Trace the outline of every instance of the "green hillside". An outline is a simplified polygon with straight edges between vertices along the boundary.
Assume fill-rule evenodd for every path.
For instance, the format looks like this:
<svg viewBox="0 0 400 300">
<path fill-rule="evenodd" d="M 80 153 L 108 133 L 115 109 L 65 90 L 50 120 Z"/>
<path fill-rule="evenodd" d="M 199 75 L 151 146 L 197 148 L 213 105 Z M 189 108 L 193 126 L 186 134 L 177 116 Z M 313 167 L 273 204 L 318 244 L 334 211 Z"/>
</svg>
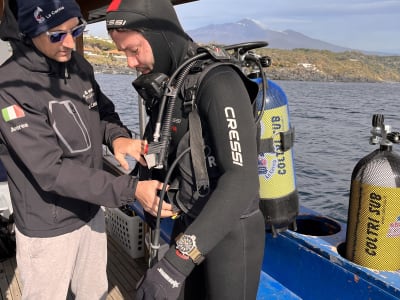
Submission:
<svg viewBox="0 0 400 300">
<path fill-rule="evenodd" d="M 270 49 L 267 48 L 257 52 L 262 55 L 269 55 L 272 59 L 272 66 L 266 70 L 271 79 L 302 80 L 327 81 L 343 81 L 374 82 L 389 81 L 400 82 L 400 56 L 388 56 L 366 55 L 360 52 L 351 51 L 339 53 L 327 51 L 303 49 L 288 50 Z"/>
<path fill-rule="evenodd" d="M 366 55 L 360 52 L 353 51 L 338 53 L 322 50 L 299 49 L 291 50 L 287 50 L 264 48 L 256 51 L 257 54 L 270 56 L 272 60 L 272 66 L 266 69 L 268 78 L 278 80 L 330 81 L 376 82 L 400 82 L 400 56 L 388 56 Z M 85 56 L 93 65 L 96 72 L 111 73 L 135 73 L 127 67 L 125 57 L 116 51 L 114 44 L 110 41 L 89 37 L 84 37 L 85 51 Z"/>
</svg>

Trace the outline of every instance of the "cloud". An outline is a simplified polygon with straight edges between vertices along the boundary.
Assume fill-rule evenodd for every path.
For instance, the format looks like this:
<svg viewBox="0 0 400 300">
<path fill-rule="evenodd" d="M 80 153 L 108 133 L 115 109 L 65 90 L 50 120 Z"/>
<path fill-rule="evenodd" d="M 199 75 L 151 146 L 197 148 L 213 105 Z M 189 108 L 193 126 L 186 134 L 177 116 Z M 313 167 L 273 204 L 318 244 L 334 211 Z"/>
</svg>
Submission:
<svg viewBox="0 0 400 300">
<path fill-rule="evenodd" d="M 201 0 L 175 6 L 177 13 L 185 30 L 191 30 L 212 24 L 234 23 L 244 18 L 255 20 L 263 26 L 269 29 L 281 31 L 288 29 L 295 30 L 308 36 L 338 45 L 355 49 L 376 51 L 387 50 L 395 50 L 400 54 L 400 0 L 385 0 L 381 1 L 373 0 L 304 0 L 300 1 L 292 0 L 249 0 L 245 2 L 237 0 Z M 91 30 L 99 36 L 105 25 L 93 27 L 102 29 Z"/>
<path fill-rule="evenodd" d="M 271 9 L 267 13 L 271 12 L 286 15 L 302 15 L 306 16 L 333 15 L 337 16 L 344 15 L 372 15 L 386 13 L 384 14 L 396 15 L 400 15 L 400 1 L 395 0 L 385 1 L 364 1 L 348 0 L 326 1 L 308 0 L 296 2 L 286 0 L 282 0 L 276 5 L 271 5 Z"/>
</svg>

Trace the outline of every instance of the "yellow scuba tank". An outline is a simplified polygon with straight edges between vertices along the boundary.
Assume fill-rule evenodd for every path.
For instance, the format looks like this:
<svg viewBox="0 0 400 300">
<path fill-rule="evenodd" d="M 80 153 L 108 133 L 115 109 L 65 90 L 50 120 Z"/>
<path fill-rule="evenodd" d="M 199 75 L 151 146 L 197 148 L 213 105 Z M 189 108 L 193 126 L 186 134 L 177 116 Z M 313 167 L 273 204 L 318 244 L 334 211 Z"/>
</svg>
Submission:
<svg viewBox="0 0 400 300">
<path fill-rule="evenodd" d="M 294 130 L 291 126 L 289 116 L 288 101 L 286 95 L 280 87 L 272 81 L 268 80 L 268 86 L 262 118 L 260 124 L 260 145 L 258 161 L 258 169 L 260 184 L 260 208 L 264 215 L 267 230 L 272 232 L 275 237 L 278 232 L 286 230 L 290 226 L 296 231 L 296 216 L 298 215 L 299 205 L 298 194 L 296 186 L 293 150 L 294 134 Z M 258 108 L 261 108 L 260 102 L 264 100 L 259 95 L 258 102 Z"/>
<path fill-rule="evenodd" d="M 380 148 L 361 159 L 356 165 L 352 173 L 346 242 L 346 258 L 355 263 L 372 269 L 393 271 L 400 270 L 400 156 L 392 151 L 392 143 L 399 143 L 400 133 L 391 131 L 391 127 L 384 124 L 384 115 L 373 115 L 370 144 L 379 144 Z"/>
<path fill-rule="evenodd" d="M 234 55 L 242 64 L 242 71 L 259 85 L 259 92 L 256 101 L 258 115 L 256 121 L 261 131 L 258 137 L 258 170 L 260 185 L 260 209 L 264 215 L 266 231 L 272 232 L 273 236 L 289 228 L 296 230 L 296 219 L 299 209 L 298 193 L 296 186 L 293 151 L 294 131 L 290 123 L 287 97 L 281 87 L 272 81 L 266 79 L 263 69 L 271 65 L 271 59 L 267 56 L 260 56 L 250 50 L 266 46 L 268 42 L 249 42 L 225 47 L 226 50 L 235 50 Z"/>
</svg>

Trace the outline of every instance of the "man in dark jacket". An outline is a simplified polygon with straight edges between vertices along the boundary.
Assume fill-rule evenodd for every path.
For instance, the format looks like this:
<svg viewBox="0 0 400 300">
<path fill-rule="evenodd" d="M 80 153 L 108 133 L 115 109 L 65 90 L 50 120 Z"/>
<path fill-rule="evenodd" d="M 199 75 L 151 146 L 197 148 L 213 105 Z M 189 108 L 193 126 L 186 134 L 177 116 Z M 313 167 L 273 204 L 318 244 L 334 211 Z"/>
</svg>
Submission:
<svg viewBox="0 0 400 300">
<path fill-rule="evenodd" d="M 257 165 L 256 127 L 251 102 L 258 89 L 251 89 L 251 84 L 234 65 L 220 65 L 210 70 L 198 85 L 196 104 L 201 121 L 210 191 L 197 189 L 195 177 L 196 169 L 189 154 L 183 157 L 172 174 L 168 196 L 181 212 L 174 225 L 172 236 L 172 245 L 163 258 L 147 271 L 137 293 L 137 299 L 177 299 L 185 282 L 184 299 L 256 299 L 263 254 L 265 236 L 263 216 L 259 209 L 259 183 Z M 140 85 L 140 78 L 152 78 L 153 74 L 162 73 L 170 77 L 184 61 L 196 54 L 199 47 L 186 35 L 169 0 L 115 0 L 109 5 L 106 18 L 107 28 L 118 49 L 126 54 L 128 66 L 136 69 L 143 74 L 133 83 L 139 92 L 153 85 Z M 171 118 L 169 153 L 167 166 L 190 146 L 194 150 L 188 131 L 191 126 L 179 88 Z M 146 131 L 146 137 L 152 145 L 160 103 L 156 92 L 154 97 L 145 98 L 150 119 Z M 150 177 L 164 181 L 163 172 L 156 169 L 148 171 Z M 176 182 L 180 183 L 177 192 L 172 194 Z M 149 88 L 147 93 L 142 93 L 145 97 L 151 93 Z"/>
<path fill-rule="evenodd" d="M 76 38 L 83 33 L 85 26 L 79 7 L 74 0 L 41 0 L 19 1 L 6 1 L 5 11 L 0 28 L 0 37 L 10 42 L 14 54 L 0 68 L 0 109 L 2 114 L 0 121 L 0 158 L 6 167 L 16 226 L 17 262 L 23 285 L 22 299 L 65 299 L 69 288 L 77 299 L 106 299 L 108 289 L 106 271 L 107 252 L 104 214 L 100 206 L 117 207 L 133 202 L 136 197 L 147 211 L 154 214 L 157 210 L 156 192 L 161 186 L 161 182 L 153 180 L 139 182 L 135 177 L 127 175 L 117 177 L 102 170 L 102 143 L 106 144 L 113 152 L 122 165 L 126 167 L 125 155 L 131 155 L 143 164 L 143 141 L 131 139 L 130 132 L 121 122 L 112 102 L 103 94 L 95 80 L 92 68 L 84 58 L 74 51 Z M 162 206 L 164 216 L 172 215 L 171 205 L 166 203 Z"/>
</svg>

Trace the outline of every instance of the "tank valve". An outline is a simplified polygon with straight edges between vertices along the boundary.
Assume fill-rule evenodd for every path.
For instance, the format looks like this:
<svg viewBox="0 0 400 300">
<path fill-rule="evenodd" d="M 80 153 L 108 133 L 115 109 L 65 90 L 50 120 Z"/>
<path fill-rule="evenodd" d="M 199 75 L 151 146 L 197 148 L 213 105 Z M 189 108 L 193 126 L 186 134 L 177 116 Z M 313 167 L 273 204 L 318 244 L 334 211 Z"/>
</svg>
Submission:
<svg viewBox="0 0 400 300">
<path fill-rule="evenodd" d="M 400 132 L 391 132 L 387 134 L 387 139 L 393 143 L 398 144 L 400 143 Z"/>
<path fill-rule="evenodd" d="M 400 138 L 398 133 L 394 132 L 392 132 L 392 127 L 389 125 L 385 125 L 384 122 L 384 116 L 381 114 L 374 114 L 372 118 L 372 127 L 371 131 L 370 144 L 375 145 L 377 144 L 389 146 L 393 144 L 394 143 L 400 143 Z"/>
<path fill-rule="evenodd" d="M 270 67 L 272 63 L 272 61 L 271 57 L 267 56 L 263 56 L 260 58 L 260 62 L 262 66 L 262 67 L 267 68 L 265 67 Z"/>
</svg>

